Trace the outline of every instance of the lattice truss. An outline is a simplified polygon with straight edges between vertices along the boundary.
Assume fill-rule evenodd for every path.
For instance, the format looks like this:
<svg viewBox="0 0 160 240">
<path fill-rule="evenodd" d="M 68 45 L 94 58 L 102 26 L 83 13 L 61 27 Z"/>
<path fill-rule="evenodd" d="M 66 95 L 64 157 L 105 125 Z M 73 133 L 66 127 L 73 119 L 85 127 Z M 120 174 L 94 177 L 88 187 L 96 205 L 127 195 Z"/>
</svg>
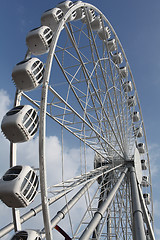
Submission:
<svg viewBox="0 0 160 240">
<path fill-rule="evenodd" d="M 99 223 L 90 239 L 102 239 L 106 240 L 115 239 L 125 239 L 127 240 L 132 239 L 132 221 L 131 217 L 132 215 L 131 208 L 132 210 L 131 203 L 131 196 L 129 182 L 124 179 L 112 202 L 112 203 Z M 106 199 L 119 177 L 119 173 L 116 171 L 111 173 L 105 174 L 97 180 L 102 182 L 96 189 L 95 193 L 90 196 L 90 201 L 88 205 L 87 209 L 74 235 L 73 239 L 78 239 L 83 231 L 87 226 L 105 199 Z M 114 173 L 114 179 L 112 178 Z"/>
<path fill-rule="evenodd" d="M 68 23 L 60 36 L 54 56 L 52 75 L 49 90 L 47 107 L 48 115 L 59 123 L 81 140 L 103 156 L 109 159 L 117 157 L 123 157 L 125 151 L 130 152 L 129 146 L 133 146 L 132 144 L 134 139 L 132 122 L 130 117 L 135 108 L 129 109 L 126 100 L 127 102 L 128 93 L 123 91 L 122 86 L 122 80 L 119 75 L 117 65 L 113 63 L 103 41 L 100 40 L 96 33 L 90 32 L 89 27 L 85 24 L 83 24 L 80 29 L 77 21 L 77 25 Z"/>
</svg>

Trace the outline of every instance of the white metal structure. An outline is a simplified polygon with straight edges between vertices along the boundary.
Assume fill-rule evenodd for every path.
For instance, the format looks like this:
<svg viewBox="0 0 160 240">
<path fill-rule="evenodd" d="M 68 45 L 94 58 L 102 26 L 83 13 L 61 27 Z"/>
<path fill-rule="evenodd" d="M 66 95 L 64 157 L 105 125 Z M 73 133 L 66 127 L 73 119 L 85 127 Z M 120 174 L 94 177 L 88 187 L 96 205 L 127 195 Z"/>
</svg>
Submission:
<svg viewBox="0 0 160 240">
<path fill-rule="evenodd" d="M 41 17 L 41 23 L 42 25 L 47 26 L 51 28 L 53 32 L 55 31 L 59 23 L 63 16 L 64 15 L 62 10 L 61 9 L 56 7 L 57 8 L 50 9 L 44 12 L 42 16 Z"/>
<path fill-rule="evenodd" d="M 4 134 L 8 140 L 14 143 L 18 143 L 27 141 L 33 138 L 36 133 L 38 129 L 39 123 L 39 118 L 37 112 L 32 106 L 28 105 L 21 105 L 15 107 L 6 113 L 6 114 L 3 118 L 1 126 L 1 128 Z"/>
<path fill-rule="evenodd" d="M 40 26 L 42 27 L 39 27 L 30 31 L 27 35 L 26 39 L 26 43 L 28 47 L 32 54 L 37 55 L 41 55 L 48 52 L 49 50 L 50 44 L 52 40 L 52 31 L 49 27 L 45 26 Z"/>
<path fill-rule="evenodd" d="M 11 239 L 12 240 L 41 240 L 40 234 L 37 232 L 33 230 L 24 230 L 26 231 L 21 231 L 16 233 Z"/>
<path fill-rule="evenodd" d="M 9 207 L 16 208 L 20 208 L 25 207 L 31 203 L 34 199 L 37 193 L 38 193 L 38 189 L 39 183 L 38 178 L 32 168 L 28 166 L 14 166 L 8 170 L 0 180 L 0 199 Z"/>
<path fill-rule="evenodd" d="M 17 231 L 23 229 L 23 222 L 31 221 L 34 216 L 42 220 L 42 226 L 38 223 L 42 237 L 48 240 L 55 239 L 61 239 L 61 235 L 57 235 L 56 229 L 67 239 L 101 239 L 112 240 L 117 239 L 138 240 L 147 239 L 149 233 L 150 239 L 155 239 L 152 227 L 153 223 L 153 209 L 151 176 L 149 158 L 143 119 L 134 79 L 126 56 L 118 37 L 110 23 L 100 10 L 88 3 L 67 1 L 56 6 L 65 12 L 60 21 L 51 21 L 57 25 L 50 27 L 54 32 L 45 67 L 42 89 L 33 90 L 28 93 L 17 90 L 15 104 L 16 106 L 20 104 L 20 98 L 24 101 L 28 101 L 40 111 L 39 142 L 39 167 L 41 202 L 33 207 L 21 216 L 17 210 L 13 209 L 13 222 L 0 230 L 0 238 L 13 229 Z M 46 137 L 59 133 L 59 129 L 61 137 L 61 154 L 57 157 L 61 164 L 59 169 L 54 161 L 49 163 L 46 153 L 47 145 Z M 21 160 L 16 158 L 15 145 L 11 143 L 11 167 Z M 142 173 L 143 169 L 148 177 L 149 185 L 147 189 L 141 188 Z M 78 155 L 73 151 L 68 159 L 65 150 L 66 141 L 69 146 L 77 149 Z M 143 144 L 139 146 L 136 131 L 141 128 L 143 133 L 140 140 Z M 131 108 L 128 104 L 128 100 L 133 95 L 136 101 Z M 50 19 L 52 11 L 47 11 L 42 18 Z M 58 171 L 58 183 L 54 180 Z M 54 172 L 47 180 L 47 174 Z M 29 50 L 25 58 L 31 56 Z M 142 163 L 140 159 L 144 159 L 147 161 Z M 103 26 L 98 30 L 97 25 Z M 37 214 L 42 211 L 42 215 Z M 48 13 L 50 17 L 46 18 Z M 57 224 L 61 225 L 60 229 Z"/>
<path fill-rule="evenodd" d="M 24 91 L 29 91 L 34 89 L 40 85 L 42 84 L 43 78 L 44 66 L 42 62 L 37 58 L 30 58 L 26 60 L 19 62 L 14 68 L 12 72 L 12 77 L 15 84 L 18 89 Z"/>
</svg>

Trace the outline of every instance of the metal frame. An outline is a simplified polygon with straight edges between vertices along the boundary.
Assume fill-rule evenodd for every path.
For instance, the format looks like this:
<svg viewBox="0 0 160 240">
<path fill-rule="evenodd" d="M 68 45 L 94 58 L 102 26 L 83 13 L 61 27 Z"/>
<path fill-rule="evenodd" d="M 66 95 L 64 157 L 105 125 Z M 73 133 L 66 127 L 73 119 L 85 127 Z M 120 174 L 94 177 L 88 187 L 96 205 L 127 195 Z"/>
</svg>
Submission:
<svg viewBox="0 0 160 240">
<path fill-rule="evenodd" d="M 144 227 L 143 216 L 143 214 L 140 201 L 138 189 L 136 175 L 136 173 L 133 166 L 132 168 L 131 166 L 130 171 L 131 188 L 132 196 L 132 202 L 133 220 L 133 235 L 135 240 L 141 240 L 146 238 Z"/>
<path fill-rule="evenodd" d="M 89 239 L 90 235 L 92 234 L 99 222 L 103 216 L 108 207 L 112 201 L 116 193 L 116 191 L 117 191 L 125 176 L 125 173 L 126 175 L 128 169 L 126 168 L 122 173 L 118 181 L 114 187 L 109 194 L 107 198 L 101 205 L 99 209 L 98 208 L 92 220 L 87 227 L 83 233 L 80 238 L 80 240 L 85 240 Z"/>
<path fill-rule="evenodd" d="M 80 186 L 86 184 L 84 183 L 88 184 L 88 188 L 91 182 L 93 184 L 98 178 L 99 177 L 105 174 L 107 174 L 113 171 L 122 167 L 122 165 L 119 165 L 119 166 L 111 168 L 109 168 L 109 166 L 100 167 L 87 173 L 76 177 L 71 179 L 66 180 L 66 181 L 55 185 L 50 187 L 49 191 L 52 193 L 53 197 L 49 198 L 48 200 L 48 204 L 51 205 L 70 192 L 76 188 L 77 188 Z M 35 217 L 38 213 L 42 211 L 42 204 L 40 204 L 33 209 L 21 216 L 18 223 L 21 224 L 29 220 L 30 218 Z M 14 229 L 15 229 L 14 222 L 9 224 L 0 230 L 0 237 L 2 237 Z M 85 193 L 84 191 L 83 195 Z M 54 227 L 53 225 L 52 229 Z"/>
<path fill-rule="evenodd" d="M 87 8 L 93 9 L 100 15 L 102 22 L 107 24 L 115 37 L 117 43 L 122 52 L 124 58 L 134 87 L 134 92 L 141 118 L 140 123 L 143 127 L 144 139 L 146 147 L 149 170 L 150 182 L 150 192 L 152 197 L 151 175 L 146 137 L 141 109 L 136 88 L 131 70 L 123 48 L 113 28 L 107 18 L 97 8 L 90 4 L 80 2 L 69 9 L 57 27 L 55 31 L 46 62 L 40 104 L 22 92 L 17 91 L 15 99 L 15 106 L 19 105 L 21 96 L 25 97 L 28 100 L 40 110 L 39 148 L 39 166 L 40 178 L 41 196 L 42 204 L 33 209 L 20 218 L 19 213 L 13 209 L 13 223 L 0 230 L 0 236 L 2 236 L 10 231 L 14 227 L 15 231 L 20 230 L 21 224 L 35 215 L 40 211 L 43 211 L 44 227 L 45 236 L 47 240 L 52 240 L 52 229 L 64 216 L 69 209 L 68 205 L 73 206 L 79 198 L 79 196 L 86 194 L 96 178 L 107 172 L 107 167 L 101 167 L 92 171 L 84 176 L 84 178 L 81 177 L 67 181 L 72 184 L 67 185 L 66 189 L 60 190 L 56 192 L 54 197 L 49 199 L 48 195 L 45 148 L 46 126 L 46 115 L 54 120 L 100 155 L 106 159 L 106 162 L 112 166 L 109 171 L 115 171 L 124 165 L 128 164 L 129 156 L 127 155 L 125 145 L 129 138 L 134 137 L 131 135 L 126 139 L 124 138 L 128 131 L 130 135 L 135 129 L 133 122 L 127 125 L 124 121 L 129 121 L 129 115 L 133 113 L 129 108 L 124 106 L 123 102 L 125 97 L 121 95 L 117 96 L 115 80 L 118 68 L 113 63 L 108 50 L 106 58 L 100 58 L 99 53 L 89 21 L 87 22 L 88 30 L 88 35 L 94 68 L 97 84 L 99 84 L 98 79 L 97 69 L 100 70 L 106 91 L 104 99 L 102 99 L 95 86 L 92 80 L 92 73 L 89 73 L 86 64 L 83 60 L 83 56 L 77 45 L 76 41 L 74 37 L 74 32 L 70 23 L 66 24 L 68 18 L 72 12 L 80 7 L 83 7 L 87 17 Z M 62 30 L 65 27 L 66 32 L 77 55 L 77 59 L 81 65 L 82 71 L 85 77 L 85 81 L 88 86 L 86 96 L 90 98 L 95 112 L 95 120 L 91 119 L 91 115 L 87 110 L 79 96 L 76 87 L 72 82 L 76 76 L 71 76 L 72 80 L 69 79 L 67 71 L 63 66 L 59 60 L 56 51 L 57 43 Z M 119 214 L 118 224 L 118 228 L 122 225 L 126 226 L 131 223 L 126 211 L 126 225 L 121 221 L 122 211 L 122 205 L 129 208 L 127 200 L 132 197 L 126 193 L 126 206 L 123 200 L 120 203 L 115 194 L 120 194 L 123 199 L 125 193 L 120 190 L 120 186 L 127 172 L 127 168 L 126 171 L 120 170 L 122 173 L 117 183 L 112 183 L 112 190 L 108 193 L 107 198 L 101 205 L 84 233 L 80 239 L 88 239 L 93 232 L 95 228 L 99 223 L 101 218 L 108 209 L 108 212 L 102 224 L 101 233 L 106 220 L 108 221 L 108 230 L 109 232 L 112 224 L 110 212 L 115 211 L 109 206 L 112 201 L 114 209 L 121 206 L 121 210 Z M 151 239 L 154 239 L 152 227 L 148 219 L 147 213 L 139 186 L 137 187 L 134 169 L 130 168 L 132 194 L 134 218 L 135 225 L 139 221 L 142 227 L 143 223 L 141 204 L 144 211 Z M 68 94 L 65 100 L 54 88 L 48 85 L 50 77 L 53 58 L 56 60 L 69 86 Z M 51 219 L 48 206 L 81 184 L 86 183 L 75 197 L 76 201 L 70 201 L 64 211 L 58 212 L 56 223 Z M 113 88 L 115 100 L 113 101 L 110 92 L 110 87 L 107 82 L 106 77 L 106 70 L 101 63 L 107 59 L 110 71 L 110 79 Z M 76 99 L 80 108 L 84 114 L 83 116 L 67 102 L 70 88 Z M 84 126 L 83 130 L 75 127 L 73 123 L 68 121 L 65 118 L 67 111 L 78 118 L 77 122 L 80 121 L 81 126 Z M 10 166 L 16 165 L 16 145 L 11 143 L 10 152 Z M 63 114 L 57 115 L 48 110 L 48 105 L 53 105 L 63 110 Z M 138 240 L 137 236 L 141 235 L 141 239 L 145 238 L 145 231 L 135 231 L 135 240 Z M 103 128 L 108 126 L 110 131 L 106 139 Z M 48 103 L 48 93 L 53 93 L 53 102 Z M 109 116 L 113 116 L 115 125 L 113 126 Z M 97 138 L 99 144 L 95 144 L 94 138 Z M 55 103 L 54 99 L 58 99 L 60 104 Z M 26 58 L 32 53 L 27 51 Z M 64 181 L 58 188 L 64 187 Z M 96 106 L 97 104 L 101 109 L 101 117 L 99 109 Z M 122 117 L 125 113 L 127 113 L 126 119 Z M 101 122 L 105 116 L 106 123 Z M 123 83 L 118 79 L 120 87 Z M 110 160 L 116 156 L 116 161 Z M 117 110 L 113 107 L 117 103 Z M 94 121 L 98 123 L 96 129 Z M 115 219 L 115 228 L 117 227 L 117 223 Z M 110 147 L 110 152 L 105 149 Z M 108 102 L 105 104 L 106 98 L 108 98 Z M 112 137 L 116 142 L 112 143 Z M 139 199 L 138 187 L 140 193 L 140 199 Z M 54 187 L 49 189 L 53 192 Z M 152 216 L 153 214 L 153 204 L 152 206 Z M 91 95 L 95 94 L 95 98 Z M 68 53 L 71 54 L 68 49 Z"/>
</svg>

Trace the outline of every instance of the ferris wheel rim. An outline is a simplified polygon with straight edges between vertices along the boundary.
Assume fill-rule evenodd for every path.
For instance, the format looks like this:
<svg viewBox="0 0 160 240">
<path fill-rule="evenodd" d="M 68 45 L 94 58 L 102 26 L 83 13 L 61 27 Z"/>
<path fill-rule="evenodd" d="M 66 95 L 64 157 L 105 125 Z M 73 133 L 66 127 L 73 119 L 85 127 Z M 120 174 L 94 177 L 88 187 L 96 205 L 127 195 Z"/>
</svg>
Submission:
<svg viewBox="0 0 160 240">
<path fill-rule="evenodd" d="M 134 80 L 126 55 L 118 37 L 112 26 L 108 20 L 99 9 L 95 7 L 91 4 L 85 3 L 78 3 L 77 5 L 72 7 L 66 14 L 59 25 L 55 33 L 55 37 L 53 39 L 53 43 L 55 44 L 51 44 L 50 50 L 49 52 L 49 56 L 51 51 L 52 53 L 52 58 L 53 58 L 54 51 L 58 40 L 60 34 L 62 30 L 65 23 L 72 12 L 73 11 L 80 7 L 86 7 L 92 8 L 97 12 L 99 13 L 109 26 L 114 34 L 116 38 L 116 42 L 117 40 L 120 47 L 124 57 L 125 57 L 126 63 L 130 73 L 134 87 L 136 95 L 137 103 L 138 101 L 138 106 L 139 108 L 142 121 L 143 130 L 144 134 L 146 147 L 147 151 L 148 163 L 149 161 L 148 149 L 147 145 L 146 136 L 145 132 L 144 123 L 142 115 L 142 113 L 138 96 Z M 49 74 L 47 79 L 44 76 L 44 82 L 43 86 L 47 83 L 49 83 Z M 149 165 L 149 172 L 150 176 L 151 176 L 150 167 L 150 163 Z M 47 57 L 47 61 L 51 64 L 51 61 L 53 60 L 49 61 Z M 153 210 L 153 204 L 152 206 L 152 212 Z M 46 64 L 46 68 L 47 67 L 48 64 Z M 152 189 L 151 191 L 151 196 L 152 194 Z M 49 72 L 47 71 L 46 71 L 47 73 Z M 47 96 L 46 93 L 45 96 Z M 45 113 L 44 117 L 46 115 Z M 49 225 L 49 220 L 48 223 Z M 50 64 L 50 68 L 51 66 Z M 151 181 L 151 177 L 150 178 Z M 54 50 L 53 49 L 54 47 Z"/>
</svg>

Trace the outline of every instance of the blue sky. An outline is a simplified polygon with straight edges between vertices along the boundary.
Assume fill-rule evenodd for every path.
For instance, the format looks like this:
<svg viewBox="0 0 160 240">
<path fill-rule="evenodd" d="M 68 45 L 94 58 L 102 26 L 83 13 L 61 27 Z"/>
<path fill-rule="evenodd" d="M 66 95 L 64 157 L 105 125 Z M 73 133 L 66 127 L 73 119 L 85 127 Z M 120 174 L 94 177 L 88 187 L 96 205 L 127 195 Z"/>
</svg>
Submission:
<svg viewBox="0 0 160 240">
<path fill-rule="evenodd" d="M 135 81 L 141 105 L 147 137 L 148 146 L 149 146 L 151 166 L 153 187 L 153 193 L 155 205 L 155 228 L 157 239 L 160 234 L 159 223 L 158 221 L 160 217 L 160 204 L 159 175 L 160 165 L 159 161 L 160 157 L 160 152 L 159 148 L 160 142 L 159 138 L 160 134 L 159 120 L 160 118 L 160 110 L 159 106 L 160 98 L 160 79 L 159 75 L 160 65 L 160 50 L 159 52 L 160 34 L 159 26 L 160 24 L 160 2 L 157 0 L 151 1 L 139 0 L 131 1 L 123 0 L 119 1 L 114 0 L 110 1 L 104 0 L 91 0 L 87 1 L 99 8 L 111 23 L 117 34 L 122 44 L 128 59 Z M 55 7 L 59 1 L 43 0 L 30 0 L 26 1 L 22 0 L 7 0 L 1 1 L 0 16 L 1 27 L 0 56 L 1 62 L 0 66 L 1 78 L 1 86 L 0 88 L 6 91 L 12 102 L 14 97 L 15 88 L 11 80 L 11 73 L 15 64 L 23 59 L 27 49 L 25 42 L 26 34 L 32 29 L 40 25 L 40 17 L 45 10 Z"/>
</svg>

